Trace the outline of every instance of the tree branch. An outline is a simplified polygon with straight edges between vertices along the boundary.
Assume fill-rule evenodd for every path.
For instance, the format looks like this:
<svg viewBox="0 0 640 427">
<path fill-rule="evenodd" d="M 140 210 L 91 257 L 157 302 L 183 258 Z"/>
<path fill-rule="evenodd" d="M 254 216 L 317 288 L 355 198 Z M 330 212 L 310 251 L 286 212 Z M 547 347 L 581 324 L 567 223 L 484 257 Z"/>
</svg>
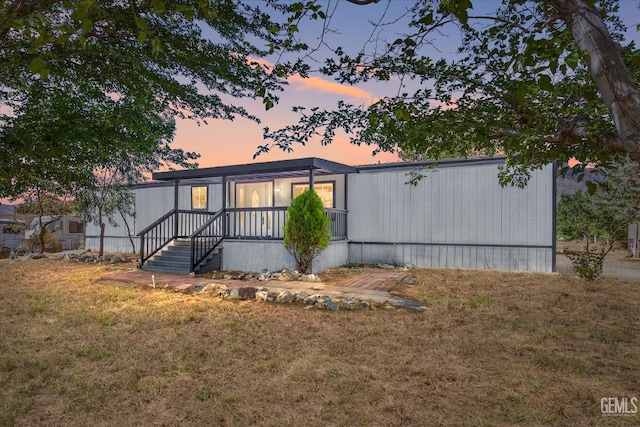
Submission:
<svg viewBox="0 0 640 427">
<path fill-rule="evenodd" d="M 346 0 L 349 2 L 358 5 L 366 5 L 370 4 L 377 3 L 380 1 L 378 0 Z"/>
</svg>

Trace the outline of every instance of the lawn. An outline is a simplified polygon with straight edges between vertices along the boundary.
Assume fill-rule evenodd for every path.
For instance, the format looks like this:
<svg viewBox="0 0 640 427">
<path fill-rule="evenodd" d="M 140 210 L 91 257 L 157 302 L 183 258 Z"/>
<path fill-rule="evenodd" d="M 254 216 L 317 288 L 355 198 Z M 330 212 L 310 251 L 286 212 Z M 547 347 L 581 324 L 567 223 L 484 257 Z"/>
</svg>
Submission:
<svg viewBox="0 0 640 427">
<path fill-rule="evenodd" d="M 416 284 L 404 290 L 407 296 L 427 303 L 423 314 L 392 309 L 329 312 L 292 305 L 224 301 L 205 295 L 186 295 L 158 289 L 136 289 L 95 283 L 109 266 L 50 260 L 14 261 L 0 260 L 0 425 L 92 426 L 187 425 L 341 426 L 506 425 L 639 425 L 640 415 L 602 416 L 601 398 L 640 397 L 640 298 L 637 285 L 605 278 L 592 283 L 566 276 L 450 270 L 416 270 Z"/>
</svg>

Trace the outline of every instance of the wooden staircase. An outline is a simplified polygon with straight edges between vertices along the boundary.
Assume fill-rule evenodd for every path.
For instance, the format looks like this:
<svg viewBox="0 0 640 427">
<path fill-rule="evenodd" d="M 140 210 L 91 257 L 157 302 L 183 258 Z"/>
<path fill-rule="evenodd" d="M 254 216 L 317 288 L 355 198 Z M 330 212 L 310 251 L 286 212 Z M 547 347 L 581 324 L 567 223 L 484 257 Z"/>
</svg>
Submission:
<svg viewBox="0 0 640 427">
<path fill-rule="evenodd" d="M 191 243 L 189 239 L 177 239 L 171 244 L 166 246 L 162 251 L 158 252 L 147 261 L 141 268 L 146 271 L 184 275 L 190 274 L 190 253 Z M 193 268 L 195 273 L 217 270 L 221 270 L 222 245 L 219 245 L 201 262 Z"/>
</svg>

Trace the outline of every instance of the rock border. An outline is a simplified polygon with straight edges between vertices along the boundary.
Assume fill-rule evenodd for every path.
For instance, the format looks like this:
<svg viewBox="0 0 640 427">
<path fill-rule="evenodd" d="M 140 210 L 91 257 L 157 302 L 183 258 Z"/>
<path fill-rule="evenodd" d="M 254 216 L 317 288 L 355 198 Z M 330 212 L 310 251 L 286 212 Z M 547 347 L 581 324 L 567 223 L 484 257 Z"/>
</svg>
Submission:
<svg viewBox="0 0 640 427">
<path fill-rule="evenodd" d="M 402 308 L 410 311 L 421 312 L 426 309 L 425 304 L 397 296 L 390 297 L 388 301 L 380 305 L 349 295 L 332 298 L 328 295 L 320 293 L 309 294 L 304 290 L 293 292 L 287 289 L 283 290 L 270 288 L 265 286 L 257 287 L 249 287 L 229 288 L 223 284 L 210 283 L 206 284 L 200 282 L 182 291 L 188 293 L 212 294 L 214 296 L 230 300 L 251 300 L 266 303 L 275 303 L 284 304 L 301 303 L 305 305 L 305 309 L 322 309 L 332 311 L 345 310 L 349 311 L 358 310 L 367 310 L 379 307 L 386 308 Z"/>
</svg>

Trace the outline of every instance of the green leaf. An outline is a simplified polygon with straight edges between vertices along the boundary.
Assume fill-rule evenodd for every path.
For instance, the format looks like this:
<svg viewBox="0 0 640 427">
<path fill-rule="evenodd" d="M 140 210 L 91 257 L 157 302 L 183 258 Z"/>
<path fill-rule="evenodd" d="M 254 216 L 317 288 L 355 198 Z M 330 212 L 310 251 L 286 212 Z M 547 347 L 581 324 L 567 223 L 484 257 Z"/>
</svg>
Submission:
<svg viewBox="0 0 640 427">
<path fill-rule="evenodd" d="M 268 29 L 268 33 L 273 34 L 278 33 L 280 30 L 280 26 L 276 24 L 277 25 L 275 25 Z"/>
<path fill-rule="evenodd" d="M 538 82 L 538 86 L 543 90 L 547 91 L 548 92 L 552 92 L 554 89 L 550 76 L 546 75 L 541 75 L 539 78 Z"/>
<path fill-rule="evenodd" d="M 592 196 L 593 195 L 596 193 L 597 189 L 597 184 L 591 181 L 587 181 L 586 183 L 587 189 L 588 194 Z"/>
<path fill-rule="evenodd" d="M 142 18 L 136 16 L 134 20 L 136 25 L 140 30 L 145 32 L 149 32 L 149 28 L 147 22 Z"/>
<path fill-rule="evenodd" d="M 158 56 L 162 51 L 162 44 L 161 40 L 157 37 L 154 37 L 151 42 L 152 49 L 152 53 L 154 56 Z"/>
<path fill-rule="evenodd" d="M 151 5 L 153 9 L 155 14 L 160 15 L 164 13 L 166 9 L 166 7 L 164 1 L 160 0 L 151 0 Z"/>
<path fill-rule="evenodd" d="M 433 23 L 434 22 L 433 13 L 429 13 L 418 20 L 418 23 L 425 25 L 429 25 Z"/>
</svg>

